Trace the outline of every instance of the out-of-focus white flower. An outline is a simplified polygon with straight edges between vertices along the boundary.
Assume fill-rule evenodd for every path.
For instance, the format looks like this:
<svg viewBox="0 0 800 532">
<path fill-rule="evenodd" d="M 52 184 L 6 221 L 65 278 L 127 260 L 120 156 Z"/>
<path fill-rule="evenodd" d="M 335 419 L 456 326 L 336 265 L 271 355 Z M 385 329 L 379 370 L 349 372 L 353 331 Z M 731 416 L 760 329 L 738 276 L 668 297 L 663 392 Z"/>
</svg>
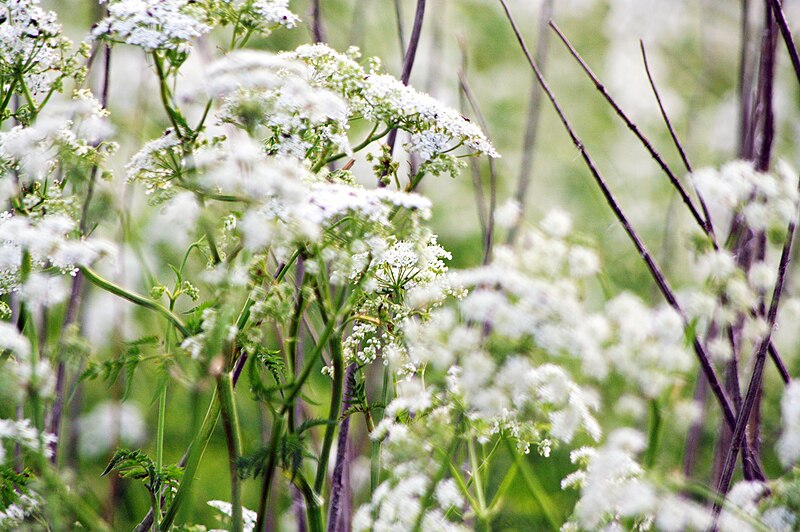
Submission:
<svg viewBox="0 0 800 532">
<path fill-rule="evenodd" d="M 140 410 L 134 404 L 105 401 L 95 406 L 92 411 L 80 418 L 78 422 L 80 429 L 79 450 L 82 455 L 89 458 L 102 457 L 115 448 L 120 446 L 135 447 L 141 444 L 146 435 L 146 426 Z"/>
<path fill-rule="evenodd" d="M 242 506 L 242 527 L 245 532 L 252 532 L 255 528 L 258 516 L 256 512 Z M 232 505 L 228 502 L 217 500 L 211 500 L 206 503 L 212 507 L 218 510 L 229 518 L 232 517 Z"/>
<path fill-rule="evenodd" d="M 784 467 L 789 467 L 797 461 L 800 457 L 800 381 L 792 381 L 785 389 L 781 403 L 782 419 L 783 423 L 781 433 L 777 443 L 777 449 L 778 455 Z"/>
</svg>

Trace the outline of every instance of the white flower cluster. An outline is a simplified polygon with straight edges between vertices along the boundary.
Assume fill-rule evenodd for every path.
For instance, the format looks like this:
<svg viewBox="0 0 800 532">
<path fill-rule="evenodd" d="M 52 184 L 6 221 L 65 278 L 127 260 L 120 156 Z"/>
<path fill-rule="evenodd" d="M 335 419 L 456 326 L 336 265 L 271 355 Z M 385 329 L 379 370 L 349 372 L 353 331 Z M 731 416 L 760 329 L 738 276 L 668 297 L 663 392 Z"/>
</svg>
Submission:
<svg viewBox="0 0 800 532">
<path fill-rule="evenodd" d="M 98 23 L 92 33 L 95 38 L 104 38 L 117 42 L 121 42 L 140 47 L 149 52 L 160 50 L 172 50 L 180 52 L 188 52 L 191 41 L 209 32 L 212 28 L 205 22 L 206 12 L 192 0 L 110 0 L 107 7 L 108 16 Z"/>
<path fill-rule="evenodd" d="M 562 487 L 580 487 L 581 493 L 571 521 L 561 530 L 622 530 L 623 520 L 628 523 L 633 522 L 642 529 L 654 528 L 665 531 L 700 530 L 708 529 L 714 523 L 711 509 L 677 495 L 669 489 L 649 480 L 635 457 L 647 446 L 642 434 L 632 429 L 624 428 L 613 431 L 603 446 L 598 448 L 582 448 L 570 453 L 573 463 L 581 464 L 582 469 L 571 474 L 562 481 Z M 765 484 L 744 481 L 734 485 L 728 494 L 717 524 L 719 530 L 732 532 L 756 530 L 753 523 L 759 523 L 757 502 L 766 490 Z"/>
<path fill-rule="evenodd" d="M 278 27 L 294 28 L 299 22 L 299 17 L 288 8 L 289 0 L 212 0 L 207 3 L 211 6 L 210 11 L 222 16 L 226 21 L 230 19 L 244 27 L 246 31 L 256 31 L 266 34 Z"/>
<path fill-rule="evenodd" d="M 209 71 L 210 82 L 207 91 L 213 97 L 222 99 L 222 105 L 217 115 L 219 121 L 232 123 L 253 134 L 257 127 L 264 127 L 271 133 L 270 146 L 274 153 L 291 155 L 302 160 L 311 154 L 312 148 L 322 140 L 322 146 L 332 145 L 339 151 L 351 152 L 346 135 L 348 117 L 346 104 L 339 96 L 327 89 L 310 85 L 307 80 L 307 68 L 301 62 L 259 51 L 241 50 L 232 53 L 212 65 Z"/>
<path fill-rule="evenodd" d="M 41 498 L 36 494 L 32 492 L 29 494 L 19 494 L 14 502 L 4 508 L 0 509 L 0 530 L 20 530 L 26 528 L 26 520 L 29 527 L 30 523 L 30 517 L 36 514 L 41 505 Z"/>
<path fill-rule="evenodd" d="M 776 174 L 757 172 L 750 161 L 731 161 L 718 170 L 709 168 L 698 170 L 691 174 L 691 179 L 709 207 L 716 227 L 723 227 L 728 224 L 732 215 L 739 214 L 750 228 L 755 231 L 772 230 L 784 231 L 789 222 L 795 218 L 798 203 L 797 174 L 785 161 L 779 161 Z"/>
<path fill-rule="evenodd" d="M 382 454 L 392 475 L 378 486 L 369 503 L 361 506 L 353 517 L 353 530 L 361 532 L 367 530 L 412 530 L 417 520 L 421 521 L 421 530 L 462 531 L 467 530 L 464 526 L 445 517 L 450 508 L 463 508 L 463 498 L 454 480 L 444 479 L 438 482 L 433 478 L 442 457 L 436 455 L 436 450 L 443 452 L 456 436 L 454 420 L 449 407 L 434 407 L 432 395 L 425 390 L 417 378 L 398 383 L 398 397 L 388 405 L 384 419 L 370 436 L 374 438 L 385 438 L 382 448 Z M 403 413 L 415 416 L 415 422 L 408 424 L 394 422 L 395 417 Z M 432 487 L 434 495 L 421 516 L 423 497 Z"/>
<path fill-rule="evenodd" d="M 414 135 L 408 150 L 419 152 L 425 159 L 431 159 L 462 144 L 474 152 L 495 157 L 499 155 L 478 126 L 432 97 L 404 84 L 399 80 L 387 74 L 380 73 L 378 64 L 374 59 L 368 70 L 356 62 L 357 50 L 351 49 L 347 55 L 335 51 L 323 44 L 301 46 L 285 56 L 302 60 L 310 66 L 312 83 L 332 90 L 342 95 L 348 103 L 351 115 L 362 116 L 368 120 L 379 122 L 406 130 Z"/>
<path fill-rule="evenodd" d="M 7 458 L 5 443 L 12 442 L 26 449 L 42 453 L 47 459 L 52 455 L 51 444 L 56 441 L 55 435 L 45 432 L 41 432 L 34 428 L 29 419 L 16 420 L 0 419 L 0 464 L 6 465 Z"/>
<path fill-rule="evenodd" d="M 33 95 L 46 94 L 50 89 L 53 81 L 67 68 L 65 55 L 72 43 L 62 35 L 62 28 L 57 22 L 55 12 L 43 10 L 39 5 L 39 0 L 6 0 L 0 6 L 0 76 L 4 81 L 3 92 L 22 89 L 11 85 L 18 82 L 17 75 L 21 74 L 26 87 Z"/>
<path fill-rule="evenodd" d="M 75 240 L 68 237 L 76 228 L 76 223 L 70 218 L 62 214 L 46 215 L 36 219 L 13 215 L 9 212 L 1 212 L 0 220 L 0 295 L 22 289 L 22 296 L 39 294 L 46 299 L 37 301 L 32 298 L 31 303 L 52 304 L 55 295 L 48 290 L 37 290 L 35 286 L 43 282 L 45 278 L 32 274 L 23 287 L 20 276 L 26 254 L 29 258 L 32 272 L 53 268 L 62 273 L 75 274 L 78 266 L 90 264 L 102 254 L 112 250 L 108 243 L 98 239 Z M 53 288 L 53 285 L 45 283 L 45 287 Z"/>
<path fill-rule="evenodd" d="M 252 532 L 255 528 L 257 521 L 257 513 L 247 508 L 243 507 L 242 510 L 242 529 L 246 532 Z M 232 517 L 232 505 L 228 502 L 217 500 L 211 500 L 206 503 L 228 517 Z"/>
<path fill-rule="evenodd" d="M 147 194 L 152 194 L 156 192 L 168 192 L 173 186 L 173 180 L 181 175 L 183 168 L 182 154 L 179 138 L 172 129 L 168 129 L 162 136 L 147 143 L 130 159 L 126 166 L 129 181 L 139 181 L 143 183 Z"/>
<path fill-rule="evenodd" d="M 50 106 L 38 116 L 36 122 L 29 126 L 17 126 L 6 132 L 0 132 L 0 177 L 5 177 L 4 182 L 11 183 L 12 172 L 22 185 L 28 185 L 34 182 L 43 182 L 47 179 L 63 179 L 63 174 L 80 161 L 95 162 L 100 155 L 96 147 L 111 135 L 112 130 L 107 121 L 108 113 L 90 93 L 84 90 L 76 92 L 71 100 L 63 104 Z M 15 190 L 7 189 L 0 192 L 0 201 L 4 201 Z M 106 144 L 103 149 L 114 150 L 115 144 Z M 55 168 L 60 168 L 62 175 L 53 177 Z M 58 190 L 42 191 L 58 196 Z"/>
</svg>

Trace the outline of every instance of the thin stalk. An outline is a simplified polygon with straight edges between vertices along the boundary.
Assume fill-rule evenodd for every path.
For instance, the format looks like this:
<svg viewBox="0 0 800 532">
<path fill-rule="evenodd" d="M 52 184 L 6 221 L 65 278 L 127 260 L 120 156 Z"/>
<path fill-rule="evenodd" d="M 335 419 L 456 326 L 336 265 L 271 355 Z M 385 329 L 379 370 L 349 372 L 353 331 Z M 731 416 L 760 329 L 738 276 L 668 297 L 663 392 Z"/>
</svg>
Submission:
<svg viewBox="0 0 800 532">
<path fill-rule="evenodd" d="M 694 333 L 667 280 L 623 212 L 618 202 L 606 183 L 580 139 L 575 132 L 538 67 L 530 54 L 505 1 L 500 0 L 509 21 L 526 58 L 572 141 L 580 153 L 613 213 L 620 223 L 644 261 L 656 284 L 669 304 L 681 317 L 685 330 L 691 332 L 693 347 L 712 390 L 722 409 L 726 422 L 733 427 L 736 423 L 736 417 L 707 354 L 704 347 Z"/>
<path fill-rule="evenodd" d="M 266 516 L 272 481 L 277 463 L 278 451 L 283 428 L 284 418 L 283 414 L 279 414 L 274 418 L 270 438 L 268 444 L 269 453 L 263 477 L 258 515 L 255 530 L 258 532 L 267 532 L 267 523 Z"/>
<path fill-rule="evenodd" d="M 507 438 L 503 438 L 505 444 L 509 453 L 513 459 L 522 476 L 525 486 L 542 509 L 546 519 L 553 530 L 560 530 L 563 520 L 559 515 L 557 507 L 550 498 L 548 492 L 536 477 L 525 457 L 518 452 Z"/>
<path fill-rule="evenodd" d="M 348 415 L 341 422 L 337 444 L 337 452 L 331 485 L 328 524 L 327 528 L 328 532 L 340 532 L 339 524 L 340 518 L 349 523 L 350 516 L 345 514 L 346 507 L 343 503 L 343 497 L 347 496 L 344 478 L 349 468 L 349 438 L 350 416 Z M 345 389 L 343 393 L 343 400 L 345 409 L 349 407 L 352 396 L 357 366 L 354 362 L 347 367 L 345 377 Z"/>
<path fill-rule="evenodd" d="M 792 221 L 788 227 L 779 263 L 778 276 L 773 291 L 767 317 L 767 330 L 756 351 L 752 374 L 745 399 L 735 425 L 731 445 L 727 454 L 718 488 L 718 498 L 714 505 L 717 516 L 720 510 L 720 499 L 726 494 L 731 482 L 736 461 L 745 439 L 747 423 L 754 406 L 760 390 L 767 350 L 776 319 L 782 293 L 785 285 L 788 266 L 790 262 L 796 222 Z"/>
<path fill-rule="evenodd" d="M 658 453 L 658 448 L 660 441 L 662 422 L 661 409 L 657 399 L 652 399 L 649 401 L 650 423 L 648 434 L 648 443 L 644 458 L 644 465 L 647 469 L 651 469 L 655 464 Z"/>
<path fill-rule="evenodd" d="M 478 505 L 476 513 L 480 520 L 485 521 L 486 529 L 490 530 L 490 520 L 486 514 L 487 505 L 486 504 L 485 489 L 474 441 L 471 436 L 467 442 L 469 464 L 470 462 L 471 475 L 477 499 Z"/>
<path fill-rule="evenodd" d="M 237 461 L 241 453 L 242 446 L 239 422 L 232 382 L 228 372 L 224 371 L 217 376 L 217 387 L 221 401 L 221 409 L 223 424 L 225 431 L 228 451 L 231 488 L 231 532 L 241 532 L 243 524 L 242 512 L 241 486 L 237 466 Z"/>
<path fill-rule="evenodd" d="M 401 76 L 401 81 L 404 85 L 408 85 L 412 69 L 414 64 L 421 35 L 422 25 L 424 18 L 426 0 L 417 0 L 417 3 L 412 31 L 405 54 Z M 393 153 L 396 141 L 397 129 L 392 129 L 386 142 L 390 148 L 390 154 Z"/>
<path fill-rule="evenodd" d="M 798 80 L 800 83 L 800 56 L 797 47 L 794 42 L 785 14 L 782 9 L 780 0 L 768 0 L 778 26 L 787 49 L 793 69 Z"/>
<path fill-rule="evenodd" d="M 497 177 L 495 168 L 494 159 L 490 157 L 488 160 L 490 181 L 489 182 L 489 205 L 488 212 L 486 216 L 486 227 L 484 249 L 483 264 L 488 264 L 491 260 L 494 237 L 494 222 L 497 199 Z M 467 79 L 465 71 L 462 68 L 458 73 L 461 90 L 469 103 L 474 112 L 483 132 L 490 138 L 488 125 L 481 111 L 476 98 L 473 93 Z"/>
<path fill-rule="evenodd" d="M 120 297 L 140 306 L 156 312 L 169 320 L 184 337 L 190 336 L 190 332 L 180 318 L 167 308 L 152 300 L 123 288 L 110 281 L 106 280 L 88 266 L 81 266 L 80 271 L 86 279 L 96 286 L 104 290 Z"/>
<path fill-rule="evenodd" d="M 183 477 L 171 505 L 168 508 L 161 523 L 160 530 L 167 531 L 171 526 L 183 501 L 187 497 L 192 485 L 198 467 L 215 427 L 220 414 L 221 406 L 221 400 L 215 387 L 210 404 L 199 431 L 192 441 L 185 457 L 184 466 Z M 148 521 L 147 516 L 135 530 L 142 532 L 150 527 L 140 528 Z"/>
<path fill-rule="evenodd" d="M 167 387 L 165 384 L 159 396 L 159 403 L 156 442 L 156 471 L 160 474 L 163 468 L 163 451 L 166 411 Z M 158 530 L 159 523 L 161 515 L 161 497 L 157 496 L 153 502 L 154 520 L 154 529 Z"/>
<path fill-rule="evenodd" d="M 666 175 L 699 226 L 707 233 L 713 232 L 708 220 L 703 217 L 697 209 L 683 186 L 675 174 L 655 149 L 647 137 L 642 133 L 638 127 L 627 115 L 608 92 L 606 88 L 555 23 L 551 20 L 549 24 L 567 48 L 573 57 L 592 82 L 598 91 L 622 120 L 628 128 L 638 139 Z"/>
<path fill-rule="evenodd" d="M 312 29 L 314 42 L 321 43 L 325 41 L 323 24 L 320 7 L 320 0 L 313 0 L 312 5 Z"/>
<path fill-rule="evenodd" d="M 329 347 L 333 369 L 333 378 L 329 408 L 328 423 L 325 428 L 322 448 L 319 456 L 314 485 L 314 490 L 318 493 L 322 492 L 327 473 L 327 467 L 340 413 L 345 376 L 344 359 L 342 349 L 342 335 L 338 333 L 330 339 Z"/>
</svg>

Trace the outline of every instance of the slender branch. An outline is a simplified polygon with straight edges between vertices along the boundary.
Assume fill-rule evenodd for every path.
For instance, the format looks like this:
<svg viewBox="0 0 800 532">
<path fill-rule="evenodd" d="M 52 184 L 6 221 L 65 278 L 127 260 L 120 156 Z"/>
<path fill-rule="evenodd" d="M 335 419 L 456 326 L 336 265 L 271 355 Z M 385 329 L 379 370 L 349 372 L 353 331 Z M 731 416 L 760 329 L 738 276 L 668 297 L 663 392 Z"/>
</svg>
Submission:
<svg viewBox="0 0 800 532">
<path fill-rule="evenodd" d="M 719 514 L 721 501 L 719 499 L 727 493 L 733 474 L 735 464 L 744 439 L 747 424 L 761 386 L 767 350 L 770 342 L 776 319 L 781 296 L 785 285 L 788 266 L 790 262 L 796 222 L 792 221 L 788 226 L 787 233 L 780 259 L 777 279 L 775 283 L 767 316 L 767 330 L 758 347 L 753 365 L 753 370 L 746 396 L 734 428 L 732 441 L 725 462 L 718 490 L 718 499 L 715 503 L 715 511 Z"/>
<path fill-rule="evenodd" d="M 640 48 L 644 66 L 648 80 L 667 128 L 675 146 L 687 171 L 691 173 L 693 170 L 685 151 L 677 135 L 670 119 L 666 111 L 661 98 L 650 69 L 643 40 L 640 39 Z M 710 223 L 710 217 L 704 202 L 698 191 L 695 190 L 704 212 L 706 218 Z"/>
<path fill-rule="evenodd" d="M 417 4 L 412 31 L 407 49 L 406 48 L 401 77 L 401 81 L 404 85 L 408 85 L 411 73 L 415 60 L 422 29 L 426 4 L 426 0 L 417 0 Z M 390 153 L 393 153 L 397 134 L 397 129 L 392 129 L 386 142 L 390 148 Z"/>
<path fill-rule="evenodd" d="M 98 287 L 133 303 L 156 312 L 168 319 L 181 333 L 185 338 L 191 334 L 181 319 L 175 314 L 165 307 L 148 298 L 127 290 L 103 278 L 87 266 L 81 266 L 80 270 L 87 280 Z"/>
<path fill-rule="evenodd" d="M 313 0 L 312 5 L 312 29 L 314 41 L 317 43 L 325 42 L 324 31 L 320 9 L 320 0 Z"/>
<path fill-rule="evenodd" d="M 780 0 L 768 0 L 785 44 L 796 76 L 800 83 L 800 56 L 797 47 L 794 42 L 791 31 L 782 8 Z"/>
<path fill-rule="evenodd" d="M 674 173 L 655 149 L 649 140 L 625 113 L 607 91 L 606 88 L 555 23 L 551 20 L 549 24 L 567 48 L 573 57 L 593 83 L 598 91 L 631 131 L 639 140 L 666 175 L 699 226 L 707 232 L 713 232 L 708 221 L 699 212 L 683 186 Z"/>
<path fill-rule="evenodd" d="M 525 56 L 535 74 L 541 86 L 554 108 L 572 141 L 580 153 L 605 198 L 607 203 L 629 237 L 644 261 L 659 289 L 669 305 L 681 316 L 685 330 L 691 331 L 688 321 L 667 281 L 644 244 L 629 222 L 596 166 L 569 122 L 538 67 L 529 52 L 505 0 L 500 0 L 509 21 Z M 692 334 L 692 341 L 693 347 L 712 390 L 722 409 L 725 420 L 731 426 L 735 426 L 736 419 L 729 400 L 723 389 L 706 352 L 696 335 Z"/>
</svg>

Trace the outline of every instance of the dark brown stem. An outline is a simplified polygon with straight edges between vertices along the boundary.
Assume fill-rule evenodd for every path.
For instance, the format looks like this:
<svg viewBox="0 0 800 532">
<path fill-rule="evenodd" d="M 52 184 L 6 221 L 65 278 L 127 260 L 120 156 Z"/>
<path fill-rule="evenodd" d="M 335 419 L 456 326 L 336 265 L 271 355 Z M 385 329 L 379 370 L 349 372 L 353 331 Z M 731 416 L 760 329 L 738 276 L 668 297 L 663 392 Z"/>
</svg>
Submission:
<svg viewBox="0 0 800 532">
<path fill-rule="evenodd" d="M 55 397 L 50 418 L 49 431 L 57 437 L 50 445 L 52 453 L 50 460 L 53 465 L 57 464 L 58 456 L 57 452 L 66 395 L 66 362 L 59 357 L 56 370 Z M 83 285 L 83 274 L 80 270 L 73 279 L 69 298 L 61 332 L 62 341 L 69 328 L 75 323 L 80 305 Z M 91 169 L 86 196 L 83 203 L 79 227 L 81 236 L 86 236 L 88 229 L 88 213 L 93 194 L 99 168 L 96 162 Z M 103 81 L 101 95 L 101 106 L 107 109 L 109 98 L 111 47 L 105 44 L 104 50 Z"/>
<path fill-rule="evenodd" d="M 417 0 L 417 4 L 411 36 L 405 54 L 401 76 L 401 80 L 404 85 L 408 85 L 412 69 L 414 64 L 421 35 L 422 25 L 424 18 L 426 0 Z M 393 153 L 397 135 L 397 130 L 393 129 L 389 134 L 387 141 L 391 153 Z"/>
<path fill-rule="evenodd" d="M 662 116 L 670 134 L 672 140 L 676 148 L 687 171 L 691 173 L 693 170 L 682 144 L 677 135 L 670 119 L 666 111 L 661 98 L 650 69 L 644 44 L 640 39 L 640 48 L 644 66 L 648 80 L 660 110 Z M 698 197 L 704 210 L 704 215 L 710 220 L 702 198 Z"/>
<path fill-rule="evenodd" d="M 311 15 L 312 21 L 312 30 L 314 41 L 317 43 L 325 42 L 324 30 L 322 20 L 320 8 L 320 0 L 313 0 L 312 5 L 312 11 Z"/>
<path fill-rule="evenodd" d="M 789 224 L 779 264 L 778 275 L 773 291 L 767 317 L 767 331 L 760 343 L 756 352 L 753 367 L 753 371 L 743 405 L 735 424 L 731 445 L 728 451 L 718 489 L 718 499 L 715 504 L 715 511 L 718 515 L 720 510 L 721 499 L 727 492 L 730 486 L 738 453 L 744 442 L 747 424 L 760 390 L 767 351 L 775 323 L 783 289 L 785 285 L 788 266 L 790 259 L 796 223 L 793 221 Z"/>
<path fill-rule="evenodd" d="M 791 63 L 795 72 L 798 82 L 800 82 L 800 56 L 794 41 L 784 13 L 782 9 L 780 0 L 768 0 L 785 44 L 790 58 Z"/>
<path fill-rule="evenodd" d="M 505 1 L 500 0 L 517 39 L 528 62 L 575 146 L 578 150 L 604 196 L 607 203 L 629 237 L 644 261 L 659 289 L 669 305 L 680 315 L 686 330 L 690 330 L 687 318 L 680 306 L 669 284 L 654 261 L 650 253 L 629 222 L 586 149 L 572 127 L 528 50 L 524 41 Z M 735 426 L 736 418 L 728 398 L 725 393 L 703 346 L 694 334 L 692 344 L 712 391 L 721 407 L 726 422 L 731 426 Z"/>
<path fill-rule="evenodd" d="M 647 138 L 620 107 L 611 95 L 607 92 L 606 88 L 555 23 L 551 20 L 549 24 L 567 48 L 573 57 L 593 83 L 598 91 L 631 131 L 639 140 L 666 175 L 699 226 L 707 233 L 714 233 L 708 221 L 702 216 L 695 206 L 693 202 L 673 171 L 669 167 Z"/>
<path fill-rule="evenodd" d="M 342 519 L 344 509 L 342 503 L 346 496 L 344 483 L 345 473 L 349 466 L 348 454 L 350 416 L 346 415 L 341 422 L 337 443 L 337 450 L 331 486 L 329 514 L 327 528 L 328 532 L 342 532 L 340 525 L 342 521 L 349 521 L 349 519 Z M 353 388 L 357 364 L 350 364 L 346 369 L 344 394 L 343 399 L 343 408 L 345 412 L 350 408 L 353 395 Z"/>
</svg>

